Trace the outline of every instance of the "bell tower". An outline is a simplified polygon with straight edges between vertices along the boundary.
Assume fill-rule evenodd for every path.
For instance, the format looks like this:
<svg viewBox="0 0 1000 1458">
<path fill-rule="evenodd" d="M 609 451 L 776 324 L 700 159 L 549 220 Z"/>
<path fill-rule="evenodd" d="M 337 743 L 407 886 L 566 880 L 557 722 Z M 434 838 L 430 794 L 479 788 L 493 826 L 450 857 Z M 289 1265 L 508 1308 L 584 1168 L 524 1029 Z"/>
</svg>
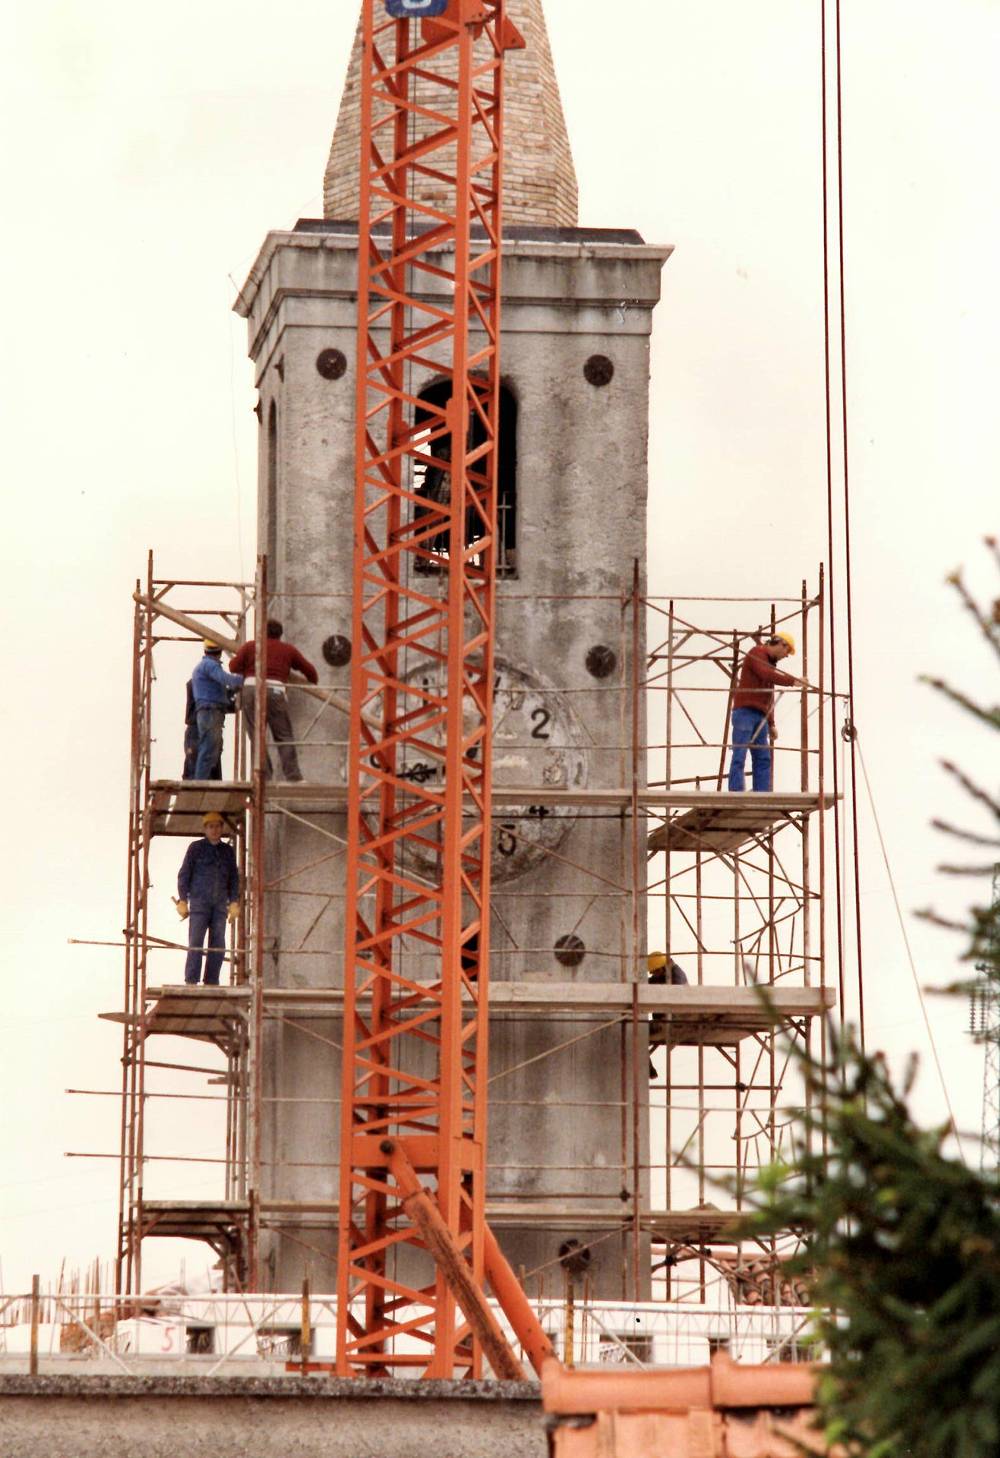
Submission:
<svg viewBox="0 0 1000 1458">
<path fill-rule="evenodd" d="M 648 1297 L 649 1261 L 636 1213 L 648 1199 L 646 1104 L 646 1024 L 623 1018 L 635 980 L 645 981 L 644 847 L 637 848 L 635 805 L 644 777 L 637 690 L 646 650 L 641 600 L 645 585 L 649 336 L 668 248 L 648 245 L 634 230 L 579 227 L 577 184 L 540 0 L 509 0 L 510 15 L 528 43 L 508 64 L 499 496 L 501 521 L 496 644 L 488 1217 L 515 1271 L 551 1272 L 552 1290 L 571 1243 L 585 1248 L 594 1296 Z M 325 215 L 268 235 L 235 306 L 246 319 L 260 402 L 258 547 L 267 553 L 271 614 L 282 619 L 287 637 L 318 665 L 327 701 L 292 694 L 292 712 L 306 784 L 269 787 L 265 985 L 279 994 L 264 1031 L 263 1285 L 290 1292 L 308 1268 L 316 1289 L 331 1289 L 336 1249 L 340 1066 L 337 992 L 343 987 L 346 720 L 338 703 L 347 696 L 351 653 L 351 538 L 357 314 L 358 42 L 354 45 L 325 179 Z M 420 576 L 424 592 L 437 593 L 449 566 L 432 544 Z M 414 412 L 438 403 L 439 380 L 414 371 Z M 433 499 L 444 474 L 427 464 L 412 482 L 415 497 Z M 415 780 L 441 773 L 431 753 L 405 767 Z M 435 662 L 414 656 L 405 673 L 434 682 Z M 414 942 L 406 974 L 421 977 L 426 953 Z"/>
</svg>

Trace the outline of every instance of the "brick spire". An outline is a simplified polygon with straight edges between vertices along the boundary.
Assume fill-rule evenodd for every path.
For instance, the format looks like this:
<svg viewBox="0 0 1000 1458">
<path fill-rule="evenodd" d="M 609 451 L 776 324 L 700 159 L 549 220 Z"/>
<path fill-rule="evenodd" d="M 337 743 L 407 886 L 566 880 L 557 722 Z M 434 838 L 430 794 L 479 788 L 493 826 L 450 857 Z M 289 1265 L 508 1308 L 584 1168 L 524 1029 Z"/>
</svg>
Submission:
<svg viewBox="0 0 1000 1458">
<path fill-rule="evenodd" d="M 507 0 L 509 15 L 526 39 L 526 49 L 506 53 L 505 143 L 506 149 L 504 213 L 506 224 L 574 227 L 578 221 L 578 186 L 542 6 L 542 0 Z M 361 42 L 360 25 L 354 43 L 324 179 L 324 215 L 329 219 L 350 220 L 358 216 L 359 125 Z M 427 201 L 433 201 L 432 183 L 428 183 Z"/>
</svg>

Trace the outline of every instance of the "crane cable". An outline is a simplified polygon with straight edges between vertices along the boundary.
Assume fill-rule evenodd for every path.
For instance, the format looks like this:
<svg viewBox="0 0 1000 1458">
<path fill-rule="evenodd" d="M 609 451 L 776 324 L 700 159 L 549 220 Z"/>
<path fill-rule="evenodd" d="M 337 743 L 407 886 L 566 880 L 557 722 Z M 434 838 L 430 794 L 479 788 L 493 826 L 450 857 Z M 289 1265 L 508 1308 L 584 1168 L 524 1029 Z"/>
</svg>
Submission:
<svg viewBox="0 0 1000 1458">
<path fill-rule="evenodd" d="M 828 65 L 826 51 L 827 20 L 825 0 L 821 0 L 821 150 L 822 184 L 823 286 L 827 523 L 827 551 L 829 566 L 829 598 L 831 695 L 830 699 L 831 731 L 834 747 L 832 756 L 834 802 L 833 806 L 835 883 L 839 1006 L 843 1017 L 846 997 L 842 929 L 842 891 L 840 813 L 840 777 L 836 747 L 837 725 L 836 702 L 837 680 L 836 635 L 836 585 L 834 573 L 832 411 L 829 234 L 828 127 Z"/>
<path fill-rule="evenodd" d="M 857 731 L 855 714 L 850 495 L 845 268 L 843 121 L 843 81 L 841 0 L 834 0 L 837 188 L 837 282 L 839 310 L 839 380 L 843 494 L 845 617 L 847 644 L 847 718 L 839 731 L 848 748 L 851 789 L 851 845 L 853 861 L 859 1036 L 861 1051 L 865 1052 L 865 1018 L 859 864 L 858 759 L 919 1004 L 953 1132 L 963 1164 L 967 1161 L 918 975 Z M 833 566 L 834 532 L 831 330 L 830 290 L 828 116 L 827 0 L 821 0 L 822 130 L 824 317 L 826 408 L 827 523 L 830 566 L 831 728 L 836 735 L 836 628 Z M 835 799 L 834 812 L 839 981 L 842 1017 L 844 1012 L 843 887 L 847 877 L 846 865 L 841 869 L 839 801 Z M 833 754 L 834 792 L 839 790 L 837 755 Z"/>
<path fill-rule="evenodd" d="M 847 690 L 848 718 L 839 730 L 849 746 L 849 768 L 851 784 L 851 815 L 859 1035 L 861 1050 L 865 1051 L 865 1019 L 859 871 L 859 849 L 854 686 L 853 612 L 851 553 L 845 261 L 841 0 L 834 0 L 837 187 L 837 260 L 836 275 L 839 309 L 839 391 L 842 459 L 845 599 L 847 646 Z M 824 341 L 827 505 L 827 547 L 830 571 L 831 731 L 836 738 L 837 681 L 834 540 L 832 334 L 830 232 L 829 119 L 828 83 L 830 68 L 827 52 L 827 0 L 821 0 L 821 107 Z M 840 1008 L 843 1019 L 846 1000 L 843 925 L 844 875 L 841 866 L 840 776 L 835 753 L 833 759 L 838 973 Z"/>
<path fill-rule="evenodd" d="M 927 1009 L 925 997 L 918 977 L 915 962 L 900 903 L 886 845 L 881 826 L 860 742 L 856 742 L 865 787 L 883 859 L 906 953 L 935 1065 L 949 1116 L 951 1126 L 963 1164 L 968 1164 L 944 1072 Z"/>
</svg>

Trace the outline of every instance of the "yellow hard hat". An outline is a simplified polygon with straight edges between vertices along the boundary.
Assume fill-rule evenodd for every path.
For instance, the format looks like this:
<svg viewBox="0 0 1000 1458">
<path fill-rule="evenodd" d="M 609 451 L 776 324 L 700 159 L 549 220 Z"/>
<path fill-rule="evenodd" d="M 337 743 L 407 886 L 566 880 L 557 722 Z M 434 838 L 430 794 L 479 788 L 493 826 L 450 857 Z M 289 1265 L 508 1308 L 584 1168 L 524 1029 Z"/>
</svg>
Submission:
<svg viewBox="0 0 1000 1458">
<path fill-rule="evenodd" d="M 649 954 L 647 958 L 647 972 L 651 974 L 666 967 L 668 962 L 668 959 L 665 953 L 658 951 Z"/>
<path fill-rule="evenodd" d="M 796 651 L 796 646 L 795 641 L 792 635 L 784 631 L 774 633 L 774 639 L 785 642 L 793 655 Z"/>
<path fill-rule="evenodd" d="M 221 652 L 221 645 L 214 640 L 206 637 L 203 641 L 203 647 L 206 652 Z"/>
<path fill-rule="evenodd" d="M 213 811 L 209 811 L 203 815 L 202 820 L 203 827 L 212 824 L 217 824 L 224 825 L 225 823 L 223 816 L 219 812 Z"/>
</svg>

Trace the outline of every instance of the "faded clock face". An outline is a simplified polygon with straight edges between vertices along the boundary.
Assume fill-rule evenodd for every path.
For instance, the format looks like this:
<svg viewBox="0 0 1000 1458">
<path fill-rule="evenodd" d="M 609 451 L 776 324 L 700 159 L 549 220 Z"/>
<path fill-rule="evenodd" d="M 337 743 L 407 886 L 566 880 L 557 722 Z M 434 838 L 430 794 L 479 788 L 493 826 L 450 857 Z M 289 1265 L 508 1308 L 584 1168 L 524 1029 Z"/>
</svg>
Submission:
<svg viewBox="0 0 1000 1458">
<path fill-rule="evenodd" d="M 525 788 L 523 803 L 494 805 L 492 840 L 492 876 L 494 883 L 511 880 L 538 865 L 550 850 L 557 849 L 577 816 L 577 807 L 547 804 L 532 799 L 532 789 L 581 789 L 587 784 L 587 761 L 575 716 L 540 679 L 497 655 L 494 666 L 493 780 L 496 788 Z M 441 762 L 409 746 L 404 750 L 400 769 L 403 777 L 425 784 L 440 780 L 444 770 Z M 427 661 L 408 671 L 405 679 L 427 688 L 440 687 L 440 670 L 436 664 Z M 434 854 L 410 843 L 406 852 L 416 869 L 427 873 L 436 870 Z M 430 738 L 444 745 L 443 728 Z"/>
</svg>

